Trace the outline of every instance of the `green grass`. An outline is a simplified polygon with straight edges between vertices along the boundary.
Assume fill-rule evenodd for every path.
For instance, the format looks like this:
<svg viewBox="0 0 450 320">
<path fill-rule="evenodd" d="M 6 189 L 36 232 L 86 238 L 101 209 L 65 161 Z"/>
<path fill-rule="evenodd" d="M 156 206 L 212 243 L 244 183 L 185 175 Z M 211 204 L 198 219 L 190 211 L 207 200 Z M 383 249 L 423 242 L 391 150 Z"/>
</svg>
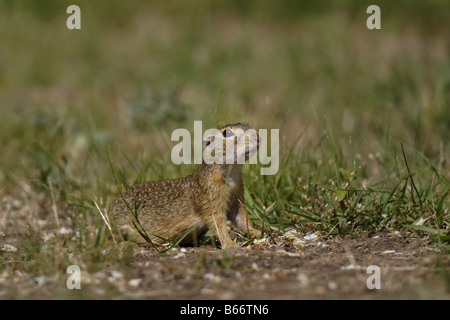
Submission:
<svg viewBox="0 0 450 320">
<path fill-rule="evenodd" d="M 283 168 L 275 179 L 257 179 L 254 183 L 250 182 L 248 188 L 255 190 L 252 195 L 247 189 L 246 198 L 249 209 L 265 225 L 272 228 L 292 226 L 304 232 L 319 230 L 329 234 L 340 234 L 356 236 L 382 230 L 402 230 L 410 228 L 427 232 L 443 247 L 449 239 L 444 230 L 448 230 L 448 201 L 449 179 L 424 157 L 416 166 L 412 173 L 406 165 L 406 155 L 404 159 L 398 159 L 392 168 L 387 170 L 386 176 L 369 184 L 362 174 L 362 167 L 355 162 L 350 168 L 337 166 L 336 160 L 332 159 L 325 168 L 319 159 L 311 164 L 294 157 Z M 302 173 L 302 169 L 311 173 L 311 165 L 318 169 L 328 170 L 327 174 L 315 172 L 309 177 Z M 425 219 L 427 227 L 421 225 Z"/>
<path fill-rule="evenodd" d="M 175 166 L 170 161 L 172 129 L 183 127 L 193 131 L 193 120 L 202 120 L 204 129 L 240 121 L 250 123 L 254 128 L 280 129 L 280 171 L 274 176 L 259 176 L 260 165 L 245 165 L 246 204 L 255 223 L 270 236 L 292 227 L 306 233 L 319 230 L 325 234 L 356 237 L 380 230 L 410 230 L 420 237 L 426 237 L 440 250 L 448 250 L 450 241 L 449 184 L 450 110 L 450 55 L 448 5 L 445 1 L 380 2 L 382 13 L 382 31 L 369 31 L 365 26 L 365 5 L 358 2 L 287 2 L 283 5 L 248 1 L 197 2 L 189 5 L 182 1 L 154 4 L 138 1 L 125 5 L 118 1 L 102 3 L 79 2 L 82 12 L 82 31 L 68 31 L 65 26 L 65 3 L 47 0 L 46 7 L 33 1 L 5 1 L 0 4 L 1 63 L 0 76 L 0 249 L 0 277 L 11 280 L 18 272 L 30 279 L 41 276 L 64 277 L 67 265 L 78 264 L 92 273 L 115 265 L 127 266 L 132 258 L 132 248 L 115 245 L 93 201 L 104 209 L 118 193 L 117 186 L 124 187 L 143 181 L 186 176 L 195 170 L 195 165 Z M 10 287 L 0 298 L 28 296 Z M 114 180 L 109 160 L 114 168 L 118 184 Z M 5 245 L 12 245 L 17 251 L 7 251 Z M 79 294 L 63 291 L 62 295 Z"/>
</svg>

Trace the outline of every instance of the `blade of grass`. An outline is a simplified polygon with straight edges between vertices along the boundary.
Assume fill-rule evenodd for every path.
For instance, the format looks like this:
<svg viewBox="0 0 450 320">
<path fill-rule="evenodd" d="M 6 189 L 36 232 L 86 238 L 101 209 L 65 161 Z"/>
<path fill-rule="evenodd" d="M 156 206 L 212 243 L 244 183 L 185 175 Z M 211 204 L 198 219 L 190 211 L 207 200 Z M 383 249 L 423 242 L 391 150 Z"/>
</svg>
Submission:
<svg viewBox="0 0 450 320">
<path fill-rule="evenodd" d="M 411 183 L 417 195 L 418 200 L 421 208 L 422 208 L 422 203 L 420 195 L 418 190 L 416 186 L 409 167 L 404 150 L 403 144 L 401 141 L 401 148 L 403 156 L 404 161 L 411 181 Z M 411 197 L 413 202 L 415 202 L 414 199 L 413 192 L 411 192 Z"/>
</svg>

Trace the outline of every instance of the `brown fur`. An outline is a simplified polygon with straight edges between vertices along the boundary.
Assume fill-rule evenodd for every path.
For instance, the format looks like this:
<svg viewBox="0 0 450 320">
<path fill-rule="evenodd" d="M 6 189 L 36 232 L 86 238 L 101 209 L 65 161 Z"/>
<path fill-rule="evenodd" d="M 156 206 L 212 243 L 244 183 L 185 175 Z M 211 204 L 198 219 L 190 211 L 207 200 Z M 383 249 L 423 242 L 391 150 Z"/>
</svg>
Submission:
<svg viewBox="0 0 450 320">
<path fill-rule="evenodd" d="M 234 225 L 249 232 L 254 235 L 259 235 L 259 231 L 254 229 L 245 209 L 242 179 L 242 164 L 210 164 L 202 163 L 192 175 L 180 179 L 152 181 L 134 185 L 113 201 L 109 210 L 109 215 L 117 224 L 122 234 L 125 238 L 142 244 L 145 240 L 140 236 L 133 225 L 132 221 L 136 222 L 131 211 L 137 213 L 140 224 L 154 243 L 162 243 L 161 237 L 173 242 L 178 240 L 192 228 L 191 232 L 183 239 L 182 243 L 188 243 L 194 241 L 209 228 L 219 238 L 222 248 L 234 245 L 226 226 L 226 219 L 230 220 Z M 245 131 L 250 128 L 247 124 L 240 123 L 221 127 L 221 131 L 228 128 L 233 130 L 239 128 Z M 235 147 L 239 148 L 243 146 L 236 145 L 238 139 L 235 139 Z"/>
</svg>

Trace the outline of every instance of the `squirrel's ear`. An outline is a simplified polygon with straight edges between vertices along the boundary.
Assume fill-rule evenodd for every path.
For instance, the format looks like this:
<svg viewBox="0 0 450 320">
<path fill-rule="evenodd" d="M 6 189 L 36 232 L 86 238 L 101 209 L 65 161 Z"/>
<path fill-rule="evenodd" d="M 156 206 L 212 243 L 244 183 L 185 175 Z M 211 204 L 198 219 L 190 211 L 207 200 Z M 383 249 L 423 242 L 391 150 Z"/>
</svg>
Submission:
<svg viewBox="0 0 450 320">
<path fill-rule="evenodd" d="M 213 142 L 214 142 L 218 131 L 219 133 L 221 132 L 216 129 L 209 129 L 205 131 L 203 135 L 203 142 L 204 140 L 203 148 L 207 147 L 208 146 Z"/>
<path fill-rule="evenodd" d="M 210 135 L 206 137 L 203 148 L 204 148 L 210 145 L 210 143 L 214 141 L 215 137 L 214 135 Z"/>
<path fill-rule="evenodd" d="M 211 137 L 208 137 L 205 141 L 203 147 L 204 148 L 208 146 L 211 142 Z"/>
</svg>

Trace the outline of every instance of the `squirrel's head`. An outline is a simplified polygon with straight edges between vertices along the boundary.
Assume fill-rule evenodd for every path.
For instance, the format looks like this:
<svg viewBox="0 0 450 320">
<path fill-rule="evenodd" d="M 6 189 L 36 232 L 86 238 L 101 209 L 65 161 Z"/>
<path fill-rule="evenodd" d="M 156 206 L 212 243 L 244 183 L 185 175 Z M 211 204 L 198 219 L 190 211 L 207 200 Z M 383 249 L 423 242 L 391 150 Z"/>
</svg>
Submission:
<svg viewBox="0 0 450 320">
<path fill-rule="evenodd" d="M 251 128 L 249 124 L 243 123 L 229 124 L 219 129 L 214 130 L 206 137 L 203 152 L 203 160 L 206 164 L 210 164 L 214 163 L 219 164 L 244 164 L 251 156 L 255 154 L 259 147 L 259 135 L 257 131 Z"/>
</svg>

